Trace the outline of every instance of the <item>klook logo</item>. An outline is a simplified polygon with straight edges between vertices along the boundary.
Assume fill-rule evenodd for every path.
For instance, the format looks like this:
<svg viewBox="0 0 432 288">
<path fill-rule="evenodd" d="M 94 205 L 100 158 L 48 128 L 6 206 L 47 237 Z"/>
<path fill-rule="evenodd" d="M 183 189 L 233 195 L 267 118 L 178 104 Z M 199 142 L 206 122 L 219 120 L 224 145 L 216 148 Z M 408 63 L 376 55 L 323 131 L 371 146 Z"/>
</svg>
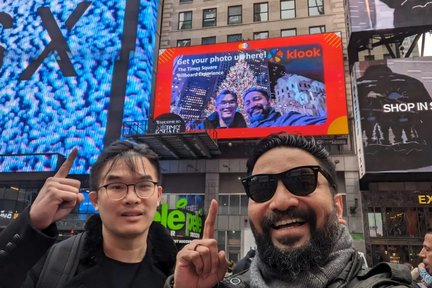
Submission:
<svg viewBox="0 0 432 288">
<path fill-rule="evenodd" d="M 294 59 L 311 58 L 322 57 L 321 52 L 321 48 L 318 48 L 314 47 L 316 48 L 306 49 L 301 49 L 287 50 L 286 55 L 286 59 Z"/>
</svg>

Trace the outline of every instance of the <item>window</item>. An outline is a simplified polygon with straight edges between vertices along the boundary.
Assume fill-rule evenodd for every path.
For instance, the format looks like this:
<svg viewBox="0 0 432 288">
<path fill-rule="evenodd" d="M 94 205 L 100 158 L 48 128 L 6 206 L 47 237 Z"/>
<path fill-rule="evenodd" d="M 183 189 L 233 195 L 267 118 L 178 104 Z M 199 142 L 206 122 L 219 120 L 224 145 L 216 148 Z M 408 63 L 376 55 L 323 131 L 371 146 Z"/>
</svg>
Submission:
<svg viewBox="0 0 432 288">
<path fill-rule="evenodd" d="M 295 4 L 295 0 L 281 0 L 280 4 L 281 6 L 281 19 L 289 19 L 294 18 L 296 17 Z"/>
<path fill-rule="evenodd" d="M 296 36 L 297 34 L 296 28 L 291 28 L 293 29 L 282 29 L 281 32 L 281 37 L 283 37 Z"/>
<path fill-rule="evenodd" d="M 211 8 L 209 9 L 204 9 L 203 12 L 203 27 L 211 27 L 216 26 L 217 18 L 217 9 L 215 8 Z"/>
<path fill-rule="evenodd" d="M 308 0 L 308 4 L 309 16 L 314 16 L 323 15 L 324 13 L 324 7 L 323 0 Z"/>
<path fill-rule="evenodd" d="M 232 35 L 228 35 L 227 38 L 227 42 L 235 42 L 242 41 L 242 34 L 230 34 Z"/>
<path fill-rule="evenodd" d="M 268 21 L 268 3 L 266 2 L 264 3 L 255 3 L 254 6 L 254 22 L 259 22 Z"/>
<path fill-rule="evenodd" d="M 177 47 L 191 46 L 191 39 L 179 39 L 181 40 L 177 40 Z"/>
<path fill-rule="evenodd" d="M 241 24 L 242 22 L 242 6 L 240 5 L 236 6 L 229 6 L 228 9 L 228 23 L 229 25 L 236 24 Z"/>
<path fill-rule="evenodd" d="M 260 32 L 256 32 L 253 34 L 254 40 L 265 39 L 269 38 L 269 32 L 267 31 L 264 31 Z"/>
<path fill-rule="evenodd" d="M 190 3 L 193 1 L 191 0 L 179 0 L 180 3 Z"/>
<path fill-rule="evenodd" d="M 212 44 L 216 43 L 216 36 L 212 36 L 210 37 L 202 37 L 202 39 L 201 43 L 204 45 L 208 44 Z"/>
<path fill-rule="evenodd" d="M 184 12 L 180 12 L 179 15 L 179 24 L 178 29 L 180 30 L 187 29 L 191 29 L 192 27 L 192 11 L 188 11 Z"/>
<path fill-rule="evenodd" d="M 375 60 L 375 56 L 373 55 L 365 55 L 364 58 L 366 61 L 370 61 Z"/>
<path fill-rule="evenodd" d="M 313 26 L 309 27 L 309 34 L 315 34 L 324 33 L 325 31 L 325 26 L 323 25 L 319 26 Z"/>
</svg>

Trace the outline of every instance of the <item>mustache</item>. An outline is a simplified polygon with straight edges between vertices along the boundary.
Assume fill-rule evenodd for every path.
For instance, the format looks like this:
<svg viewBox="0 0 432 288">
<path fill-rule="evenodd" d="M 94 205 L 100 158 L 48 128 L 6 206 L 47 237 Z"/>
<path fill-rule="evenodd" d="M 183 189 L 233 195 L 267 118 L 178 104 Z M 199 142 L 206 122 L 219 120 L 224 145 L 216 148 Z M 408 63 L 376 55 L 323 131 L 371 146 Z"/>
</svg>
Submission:
<svg viewBox="0 0 432 288">
<path fill-rule="evenodd" d="M 308 223 L 311 224 L 311 228 L 316 227 L 316 222 L 317 218 L 315 213 L 306 209 L 295 207 L 293 207 L 283 211 L 274 210 L 269 214 L 264 216 L 262 222 L 262 226 L 264 229 L 268 229 L 278 222 L 284 219 L 291 218 L 299 218 L 304 220 Z"/>
<path fill-rule="evenodd" d="M 261 104 L 256 104 L 256 105 L 252 107 L 247 111 L 249 115 L 250 114 L 254 113 L 255 110 L 263 110 L 263 111 L 265 110 L 263 105 Z"/>
</svg>

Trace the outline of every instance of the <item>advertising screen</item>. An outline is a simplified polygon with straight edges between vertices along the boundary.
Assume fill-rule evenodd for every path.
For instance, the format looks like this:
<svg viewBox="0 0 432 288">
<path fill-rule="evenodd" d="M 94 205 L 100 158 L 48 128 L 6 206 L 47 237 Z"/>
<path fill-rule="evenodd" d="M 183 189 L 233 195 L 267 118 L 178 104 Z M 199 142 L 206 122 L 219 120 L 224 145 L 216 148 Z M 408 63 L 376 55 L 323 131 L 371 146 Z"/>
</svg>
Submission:
<svg viewBox="0 0 432 288">
<path fill-rule="evenodd" d="M 305 135 L 331 135 L 348 133 L 343 59 L 341 38 L 337 32 L 312 35 L 207 45 L 172 48 L 160 50 L 158 64 L 154 113 L 154 117 L 169 113 L 180 116 L 185 122 L 186 131 L 216 130 L 218 139 L 259 137 L 282 131 Z"/>
<path fill-rule="evenodd" d="M 1 2 L 0 15 L 0 155 L 44 153 L 55 153 L 67 155 L 72 148 L 78 147 L 79 152 L 71 171 L 72 174 L 86 174 L 104 145 L 107 135 L 114 139 L 120 136 L 122 123 L 129 121 L 144 121 L 148 119 L 155 49 L 158 8 L 158 0 L 142 1 L 138 0 L 100 1 L 65 0 L 56 1 L 38 0 L 20 1 L 6 0 Z M 8 157 L 0 157 L 0 172 L 44 171 L 45 167 L 53 167 L 51 158 L 32 160 L 28 158 Z"/>
<path fill-rule="evenodd" d="M 432 134 L 429 129 L 432 122 L 432 57 L 418 58 L 390 59 L 383 61 L 372 61 L 356 63 L 355 68 L 357 92 L 352 94 L 356 96 L 359 110 L 363 151 L 364 157 L 365 172 L 432 172 Z"/>
<path fill-rule="evenodd" d="M 428 0 L 413 0 L 409 1 L 401 0 L 348 0 L 349 10 L 349 16 L 351 32 L 356 32 L 372 30 L 381 30 L 406 27 L 432 25 L 432 2 Z"/>
<path fill-rule="evenodd" d="M 169 195 L 164 193 L 162 201 L 157 210 L 155 216 L 154 221 L 159 223 L 166 227 L 176 244 L 181 247 L 191 242 L 192 240 L 202 238 L 204 223 L 204 195 L 193 195 L 189 194 L 179 195 L 173 194 Z"/>
</svg>

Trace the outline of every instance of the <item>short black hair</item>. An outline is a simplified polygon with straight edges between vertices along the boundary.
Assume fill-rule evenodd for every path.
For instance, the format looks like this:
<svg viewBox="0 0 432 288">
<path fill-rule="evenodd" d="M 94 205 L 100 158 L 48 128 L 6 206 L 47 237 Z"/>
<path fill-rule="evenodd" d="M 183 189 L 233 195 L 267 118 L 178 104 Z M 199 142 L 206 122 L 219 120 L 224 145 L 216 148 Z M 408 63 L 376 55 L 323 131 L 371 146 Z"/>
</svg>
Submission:
<svg viewBox="0 0 432 288">
<path fill-rule="evenodd" d="M 128 140 L 116 140 L 106 147 L 98 157 L 96 161 L 90 169 L 90 187 L 92 191 L 96 191 L 99 187 L 99 181 L 101 177 L 101 172 L 107 163 L 112 160 L 111 169 L 119 159 L 125 160 L 126 164 L 131 171 L 136 172 L 136 157 L 145 157 L 156 170 L 157 181 L 160 182 L 161 180 L 160 163 L 159 165 L 158 155 L 145 144 L 133 142 Z"/>
<path fill-rule="evenodd" d="M 316 142 L 315 138 L 305 138 L 305 137 L 292 134 L 282 133 L 274 134 L 260 140 L 254 149 L 251 156 L 247 162 L 247 174 L 251 175 L 253 169 L 258 159 L 266 152 L 274 148 L 280 147 L 297 148 L 301 149 L 310 154 L 317 160 L 320 166 L 330 177 L 329 182 L 330 189 L 335 195 L 337 191 L 336 172 L 334 163 L 329 159 L 329 154 L 322 145 Z"/>
<path fill-rule="evenodd" d="M 270 101 L 270 96 L 267 90 L 263 88 L 257 86 L 253 86 L 249 88 L 243 93 L 243 100 L 246 96 L 246 95 L 252 92 L 258 92 L 264 95 L 268 101 L 269 99 Z"/>
</svg>

